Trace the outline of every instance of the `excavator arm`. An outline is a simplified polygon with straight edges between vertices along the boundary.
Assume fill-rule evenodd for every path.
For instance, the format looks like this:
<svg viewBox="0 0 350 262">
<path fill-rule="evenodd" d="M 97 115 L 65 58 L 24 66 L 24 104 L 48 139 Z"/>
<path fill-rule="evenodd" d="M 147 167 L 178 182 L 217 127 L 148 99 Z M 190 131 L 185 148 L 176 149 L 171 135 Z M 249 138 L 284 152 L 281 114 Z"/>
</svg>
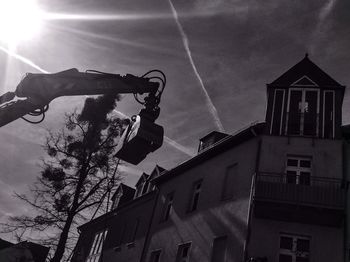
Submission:
<svg viewBox="0 0 350 262">
<path fill-rule="evenodd" d="M 132 164 L 137 164 L 143 160 L 147 154 L 156 150 L 162 145 L 164 132 L 162 127 L 154 123 L 159 114 L 159 104 L 161 94 L 165 85 L 165 77 L 163 73 L 157 70 L 153 70 L 162 74 L 163 78 L 157 77 L 146 77 L 148 73 L 141 77 L 128 74 L 124 76 L 116 74 L 103 73 L 95 71 L 85 72 L 80 72 L 76 69 L 71 69 L 65 71 L 53 74 L 34 74 L 28 73 L 18 85 L 15 91 L 6 93 L 0 97 L 0 127 L 9 123 L 28 114 L 35 115 L 43 114 L 48 108 L 49 103 L 54 99 L 61 96 L 91 95 L 108 94 L 126 94 L 131 93 L 135 95 L 140 94 L 149 94 L 141 103 L 145 106 L 138 115 L 132 118 L 132 125 L 125 130 L 118 148 L 116 156 Z M 152 79 L 161 80 L 161 87 L 159 82 L 153 82 Z"/>
</svg>

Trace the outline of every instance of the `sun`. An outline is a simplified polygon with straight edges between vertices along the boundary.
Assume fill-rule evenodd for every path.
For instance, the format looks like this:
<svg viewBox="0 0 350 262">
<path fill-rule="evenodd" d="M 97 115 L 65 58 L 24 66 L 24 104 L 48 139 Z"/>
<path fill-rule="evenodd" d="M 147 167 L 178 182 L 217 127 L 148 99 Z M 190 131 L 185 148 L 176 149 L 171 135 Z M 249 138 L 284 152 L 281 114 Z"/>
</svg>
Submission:
<svg viewBox="0 0 350 262">
<path fill-rule="evenodd" d="M 0 0 L 0 41 L 5 43 L 10 46 L 15 46 L 22 41 L 27 40 L 31 38 L 37 34 L 40 30 L 42 23 L 43 19 L 43 11 L 40 9 L 35 0 Z"/>
</svg>

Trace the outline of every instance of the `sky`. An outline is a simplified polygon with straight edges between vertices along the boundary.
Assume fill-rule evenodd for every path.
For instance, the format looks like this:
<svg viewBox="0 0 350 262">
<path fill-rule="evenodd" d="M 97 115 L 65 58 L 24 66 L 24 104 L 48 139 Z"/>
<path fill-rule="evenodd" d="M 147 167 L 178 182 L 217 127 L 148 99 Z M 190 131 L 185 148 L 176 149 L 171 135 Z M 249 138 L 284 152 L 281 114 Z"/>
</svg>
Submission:
<svg viewBox="0 0 350 262">
<path fill-rule="evenodd" d="M 112 73 L 141 75 L 151 69 L 160 69 L 167 75 L 167 83 L 160 106 L 161 114 L 157 122 L 164 127 L 166 136 L 162 148 L 150 155 L 138 166 L 127 165 L 121 168 L 127 184 L 134 185 L 142 172 L 150 172 L 156 164 L 170 169 L 194 156 L 198 147 L 199 139 L 214 130 L 231 134 L 256 121 L 264 121 L 266 105 L 266 86 L 299 61 L 308 53 L 310 59 L 341 84 L 350 86 L 350 51 L 350 0 L 281 0 L 277 1 L 239 0 L 83 0 L 38 0 L 39 7 L 51 18 L 44 21 L 40 30 L 34 37 L 18 42 L 14 48 L 0 39 L 0 94 L 15 90 L 16 86 L 26 73 L 56 72 L 75 67 L 82 71 L 93 69 Z M 40 161 L 45 153 L 41 147 L 48 129 L 57 130 L 62 126 L 64 113 L 83 107 L 84 97 L 62 97 L 52 102 L 43 123 L 34 125 L 18 120 L 0 128 L 0 221 L 4 221 L 10 215 L 18 215 L 30 212 L 24 204 L 13 198 L 13 192 L 24 193 L 40 171 Z M 116 109 L 123 115 L 132 116 L 142 109 L 132 96 L 125 95 Z M 343 108 L 343 124 L 350 123 L 350 96 L 346 91 Z M 11 0 L 1 0 L 0 5 L 5 3 Z"/>
</svg>

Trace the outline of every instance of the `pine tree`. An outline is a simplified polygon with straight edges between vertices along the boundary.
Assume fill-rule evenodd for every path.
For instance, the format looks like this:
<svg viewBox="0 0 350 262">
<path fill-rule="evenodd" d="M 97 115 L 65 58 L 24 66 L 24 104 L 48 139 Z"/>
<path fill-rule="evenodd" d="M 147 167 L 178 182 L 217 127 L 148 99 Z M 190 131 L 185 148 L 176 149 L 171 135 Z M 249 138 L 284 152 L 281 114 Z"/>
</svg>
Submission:
<svg viewBox="0 0 350 262">
<path fill-rule="evenodd" d="M 97 207 L 101 201 L 116 183 L 118 179 L 116 169 L 118 162 L 113 156 L 119 138 L 124 127 L 128 124 L 128 120 L 112 117 L 110 113 L 115 107 L 119 96 L 109 94 L 95 99 L 91 98 L 86 99 L 84 107 L 80 113 L 74 112 L 66 115 L 64 127 L 57 133 L 49 132 L 44 148 L 48 156 L 43 161 L 41 173 L 34 185 L 30 187 L 30 194 L 16 194 L 17 197 L 25 202 L 36 211 L 36 216 L 19 216 L 11 217 L 3 227 L 2 232 L 15 232 L 19 236 L 25 236 L 34 232 L 52 232 L 44 238 L 41 233 L 41 243 L 52 246 L 54 250 L 50 262 L 60 262 L 72 244 L 72 240 L 77 238 L 74 228 L 91 214 L 92 209 Z"/>
</svg>

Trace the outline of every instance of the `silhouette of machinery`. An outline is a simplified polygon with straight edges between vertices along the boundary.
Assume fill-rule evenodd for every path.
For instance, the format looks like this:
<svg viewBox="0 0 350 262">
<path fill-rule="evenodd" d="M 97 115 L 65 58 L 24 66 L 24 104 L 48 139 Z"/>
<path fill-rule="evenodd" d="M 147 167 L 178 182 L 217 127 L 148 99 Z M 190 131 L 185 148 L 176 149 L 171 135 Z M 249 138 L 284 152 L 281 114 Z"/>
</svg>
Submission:
<svg viewBox="0 0 350 262">
<path fill-rule="evenodd" d="M 138 164 L 151 152 L 155 151 L 162 145 L 164 132 L 163 127 L 154 123 L 158 117 L 160 112 L 159 104 L 166 82 L 165 74 L 158 70 L 152 70 L 139 77 L 129 74 L 124 76 L 96 71 L 91 70 L 84 72 L 80 72 L 76 69 L 71 69 L 53 74 L 36 74 L 28 73 L 19 84 L 14 92 L 8 92 L 0 97 L 0 127 L 5 125 L 19 118 L 21 118 L 31 123 L 39 123 L 43 121 L 50 102 L 54 99 L 61 96 L 124 94 L 128 93 L 133 94 L 136 100 L 144 106 L 138 115 L 132 117 L 130 125 L 124 132 L 117 147 L 117 152 L 115 156 L 127 162 L 134 164 Z M 31 121 L 23 116 L 28 115 L 40 117 L 38 121 Z M 148 94 L 143 99 L 138 96 L 143 94 Z"/>
</svg>

